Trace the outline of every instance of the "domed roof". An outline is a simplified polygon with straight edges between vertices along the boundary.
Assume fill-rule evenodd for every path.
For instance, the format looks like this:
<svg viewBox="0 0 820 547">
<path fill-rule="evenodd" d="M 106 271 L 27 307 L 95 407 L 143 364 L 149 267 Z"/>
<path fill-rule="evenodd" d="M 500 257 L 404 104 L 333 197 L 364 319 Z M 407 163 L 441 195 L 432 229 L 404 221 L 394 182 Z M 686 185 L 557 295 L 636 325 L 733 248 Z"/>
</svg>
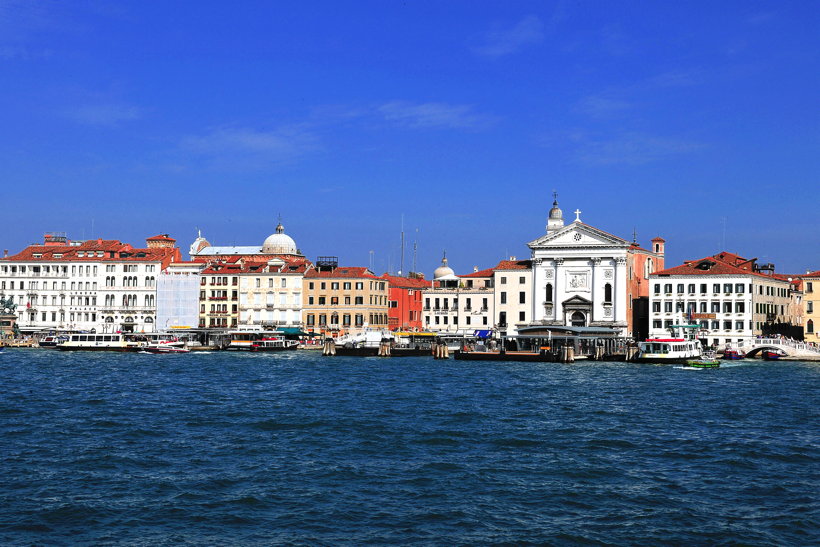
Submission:
<svg viewBox="0 0 820 547">
<path fill-rule="evenodd" d="M 276 228 L 276 233 L 270 235 L 264 242 L 262 248 L 262 253 L 269 254 L 294 255 L 298 254 L 297 248 L 294 240 L 289 236 L 284 233 L 284 228 L 280 222 Z"/>
<path fill-rule="evenodd" d="M 434 270 L 434 280 L 442 278 L 454 276 L 454 271 L 447 266 L 448 262 L 445 255 L 442 260 L 442 265 Z"/>
<path fill-rule="evenodd" d="M 197 255 L 202 249 L 212 246 L 201 234 L 201 231 L 198 231 L 198 236 L 191 245 L 189 249 L 189 254 L 193 256 Z"/>
<path fill-rule="evenodd" d="M 562 210 L 558 206 L 557 198 L 553 203 L 553 207 L 549 210 L 549 219 L 562 220 L 563 216 Z"/>
</svg>

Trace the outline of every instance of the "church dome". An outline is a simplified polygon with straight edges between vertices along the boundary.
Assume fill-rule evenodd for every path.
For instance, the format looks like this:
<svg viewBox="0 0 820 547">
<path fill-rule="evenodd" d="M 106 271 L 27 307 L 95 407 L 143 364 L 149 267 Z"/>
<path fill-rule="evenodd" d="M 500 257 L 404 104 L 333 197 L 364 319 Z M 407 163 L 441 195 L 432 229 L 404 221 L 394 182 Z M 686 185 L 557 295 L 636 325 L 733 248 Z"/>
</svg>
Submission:
<svg viewBox="0 0 820 547">
<path fill-rule="evenodd" d="M 563 215 L 562 210 L 558 206 L 557 198 L 553 203 L 553 207 L 549 210 L 549 219 L 563 220 Z"/>
<path fill-rule="evenodd" d="M 276 228 L 276 232 L 267 237 L 262 246 L 262 252 L 266 254 L 295 255 L 298 254 L 295 242 L 292 238 L 284 233 L 284 228 L 280 222 Z"/>
<path fill-rule="evenodd" d="M 437 280 L 441 278 L 451 277 L 454 276 L 454 271 L 447 266 L 448 262 L 445 255 L 442 260 L 442 265 L 434 270 L 434 280 Z"/>
<path fill-rule="evenodd" d="M 198 236 L 191 245 L 189 249 L 189 255 L 194 256 L 204 249 L 211 246 L 211 245 L 206 238 L 202 237 L 201 232 L 198 232 Z"/>
</svg>

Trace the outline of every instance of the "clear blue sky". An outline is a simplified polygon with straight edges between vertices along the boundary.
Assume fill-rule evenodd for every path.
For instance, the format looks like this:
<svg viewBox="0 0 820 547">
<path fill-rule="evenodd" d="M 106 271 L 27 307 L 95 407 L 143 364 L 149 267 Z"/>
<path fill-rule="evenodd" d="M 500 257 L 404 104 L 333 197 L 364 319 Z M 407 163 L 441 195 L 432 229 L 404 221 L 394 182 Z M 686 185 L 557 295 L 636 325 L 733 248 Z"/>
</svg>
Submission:
<svg viewBox="0 0 820 547">
<path fill-rule="evenodd" d="M 337 254 L 345 265 L 368 265 L 372 249 L 378 271 L 398 270 L 402 213 L 407 235 L 406 270 L 412 259 L 412 240 L 418 240 L 418 269 L 430 275 L 445 249 L 457 273 L 492 265 L 506 255 L 529 256 L 525 243 L 542 235 L 554 188 L 566 213 L 580 208 L 585 222 L 630 240 L 634 228 L 642 245 L 658 234 L 668 239 L 668 265 L 720 251 L 725 234 L 725 249 L 774 262 L 782 273 L 820 268 L 819 207 L 820 176 L 820 3 L 812 1 L 600 2 L 355 1 L 253 2 L 56 2 L 0 0 L 0 177 L 4 209 L 0 246 L 15 252 L 50 231 L 65 231 L 73 238 L 97 236 L 141 244 L 146 236 L 169 232 L 186 250 L 199 228 L 213 244 L 261 244 L 282 215 L 286 230 L 309 257 Z"/>
</svg>

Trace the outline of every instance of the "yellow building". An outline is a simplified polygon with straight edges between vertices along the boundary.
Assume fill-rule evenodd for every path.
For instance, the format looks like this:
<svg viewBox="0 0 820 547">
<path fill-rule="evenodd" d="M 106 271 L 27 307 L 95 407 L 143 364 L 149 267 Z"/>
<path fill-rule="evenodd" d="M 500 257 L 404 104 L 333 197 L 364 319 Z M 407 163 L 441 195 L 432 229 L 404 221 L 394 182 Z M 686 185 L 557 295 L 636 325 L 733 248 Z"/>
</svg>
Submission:
<svg viewBox="0 0 820 547">
<path fill-rule="evenodd" d="M 369 269 L 362 267 L 340 267 L 335 260 L 323 260 L 321 256 L 314 269 L 305 273 L 303 286 L 304 306 L 302 313 L 305 330 L 337 337 L 345 334 L 362 332 L 366 329 L 388 329 L 389 283 L 375 276 Z"/>
<path fill-rule="evenodd" d="M 820 303 L 820 271 L 816 271 L 802 276 L 803 288 L 804 316 L 804 337 L 805 341 L 820 344 Z"/>
</svg>

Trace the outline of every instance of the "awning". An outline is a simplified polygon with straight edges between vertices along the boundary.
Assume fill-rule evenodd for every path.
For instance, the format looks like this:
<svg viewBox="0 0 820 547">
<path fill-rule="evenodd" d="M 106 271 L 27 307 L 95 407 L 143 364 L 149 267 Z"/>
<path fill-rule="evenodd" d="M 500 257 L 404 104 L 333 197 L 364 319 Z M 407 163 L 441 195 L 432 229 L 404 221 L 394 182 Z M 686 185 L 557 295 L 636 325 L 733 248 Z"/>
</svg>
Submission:
<svg viewBox="0 0 820 547">
<path fill-rule="evenodd" d="M 279 333 L 280 332 L 286 336 L 318 336 L 317 334 L 304 332 L 300 328 L 296 327 L 281 327 L 276 329 Z"/>
<path fill-rule="evenodd" d="M 474 336 L 478 338 L 489 338 L 491 335 L 492 331 L 490 330 L 477 330 L 474 332 Z"/>
</svg>

